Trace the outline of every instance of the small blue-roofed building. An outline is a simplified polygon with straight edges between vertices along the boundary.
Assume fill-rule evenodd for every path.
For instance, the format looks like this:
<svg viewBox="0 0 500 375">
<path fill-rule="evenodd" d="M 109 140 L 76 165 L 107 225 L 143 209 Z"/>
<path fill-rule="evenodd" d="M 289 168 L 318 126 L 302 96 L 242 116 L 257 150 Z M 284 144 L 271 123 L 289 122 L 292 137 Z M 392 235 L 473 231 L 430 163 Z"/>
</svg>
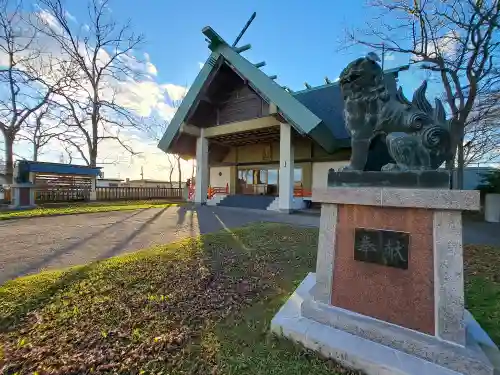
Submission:
<svg viewBox="0 0 500 375">
<path fill-rule="evenodd" d="M 101 168 L 78 165 L 22 160 L 16 162 L 14 169 L 14 183 L 12 186 L 12 199 L 14 207 L 29 207 L 34 205 L 36 201 L 57 201 L 59 196 L 65 201 L 72 200 L 96 200 L 96 180 L 101 172 Z"/>
</svg>

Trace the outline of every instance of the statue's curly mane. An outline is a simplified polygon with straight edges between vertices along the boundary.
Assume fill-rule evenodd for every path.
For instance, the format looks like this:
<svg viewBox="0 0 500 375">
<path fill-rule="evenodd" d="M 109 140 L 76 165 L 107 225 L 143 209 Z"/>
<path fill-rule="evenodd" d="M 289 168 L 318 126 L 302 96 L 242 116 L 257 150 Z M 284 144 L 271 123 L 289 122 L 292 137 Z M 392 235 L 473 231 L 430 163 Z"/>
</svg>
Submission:
<svg viewBox="0 0 500 375">
<path fill-rule="evenodd" d="M 340 84 L 344 99 L 356 100 L 360 99 L 365 100 L 379 100 L 386 101 L 389 97 L 389 93 L 385 85 L 382 69 L 380 67 L 377 63 L 367 58 L 359 58 L 348 65 L 341 73 L 339 77 Z"/>
<path fill-rule="evenodd" d="M 401 87 L 397 90 L 396 98 L 400 103 L 405 105 L 409 108 L 413 107 L 424 113 L 431 119 L 436 123 L 441 124 L 446 124 L 446 115 L 444 107 L 440 99 L 436 98 L 435 101 L 435 108 L 430 104 L 426 97 L 427 81 L 424 80 L 418 89 L 417 88 L 413 95 L 412 102 L 409 101 L 404 95 Z"/>
</svg>

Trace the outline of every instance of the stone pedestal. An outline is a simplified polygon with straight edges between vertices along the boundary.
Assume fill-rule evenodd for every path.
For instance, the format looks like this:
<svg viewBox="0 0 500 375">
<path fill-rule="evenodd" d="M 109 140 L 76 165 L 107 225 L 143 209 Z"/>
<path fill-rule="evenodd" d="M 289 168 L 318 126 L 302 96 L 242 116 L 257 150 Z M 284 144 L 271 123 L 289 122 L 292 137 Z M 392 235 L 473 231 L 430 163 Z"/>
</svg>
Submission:
<svg viewBox="0 0 500 375">
<path fill-rule="evenodd" d="M 461 210 L 479 210 L 479 193 L 475 191 L 457 191 L 441 189 L 410 189 L 369 187 L 355 188 L 339 187 L 313 191 L 313 201 L 322 203 L 316 274 L 310 274 L 274 318 L 271 324 L 273 330 L 348 366 L 363 370 L 368 374 L 488 374 L 493 375 L 492 360 L 485 355 L 478 343 L 493 348 L 489 353 L 499 353 L 495 346 L 464 307 L 464 295 Z"/>
<path fill-rule="evenodd" d="M 91 179 L 91 186 L 89 194 L 89 200 L 92 201 L 96 201 L 97 199 L 97 189 L 96 191 L 97 183 L 97 178 L 94 176 L 92 176 Z"/>
<path fill-rule="evenodd" d="M 18 209 L 31 208 L 35 207 L 35 188 L 34 184 L 30 183 L 20 183 L 11 185 L 11 203 L 10 208 L 14 209 Z"/>
</svg>

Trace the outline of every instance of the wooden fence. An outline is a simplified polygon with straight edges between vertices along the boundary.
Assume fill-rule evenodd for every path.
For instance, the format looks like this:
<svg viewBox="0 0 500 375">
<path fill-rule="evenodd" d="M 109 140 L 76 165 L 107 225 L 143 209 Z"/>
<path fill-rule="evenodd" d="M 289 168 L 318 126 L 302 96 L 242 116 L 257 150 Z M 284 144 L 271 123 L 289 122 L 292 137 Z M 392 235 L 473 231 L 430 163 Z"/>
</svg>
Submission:
<svg viewBox="0 0 500 375">
<path fill-rule="evenodd" d="M 43 187 L 35 190 L 35 203 L 60 202 L 64 202 L 87 201 L 90 199 L 90 189 L 65 187 Z"/>
<path fill-rule="evenodd" d="M 166 188 L 144 187 L 97 187 L 96 190 L 97 196 L 97 200 L 134 200 L 157 199 L 182 199 L 182 188 Z"/>
<path fill-rule="evenodd" d="M 182 189 L 178 188 L 159 188 L 149 187 L 145 188 L 135 187 L 96 187 L 96 197 L 98 201 L 125 200 L 171 199 L 182 199 Z M 47 187 L 36 189 L 35 194 L 35 203 L 65 202 L 90 201 L 90 189 L 63 187 Z"/>
</svg>

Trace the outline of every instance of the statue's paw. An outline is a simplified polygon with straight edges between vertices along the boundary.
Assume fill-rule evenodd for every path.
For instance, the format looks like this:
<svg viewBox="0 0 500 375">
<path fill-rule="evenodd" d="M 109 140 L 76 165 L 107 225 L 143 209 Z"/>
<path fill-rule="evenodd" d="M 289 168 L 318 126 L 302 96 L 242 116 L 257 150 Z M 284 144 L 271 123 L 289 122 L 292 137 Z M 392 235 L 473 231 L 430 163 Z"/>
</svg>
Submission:
<svg viewBox="0 0 500 375">
<path fill-rule="evenodd" d="M 347 165 L 342 167 L 338 169 L 339 172 L 346 171 L 352 171 L 359 170 L 355 168 L 350 164 Z"/>
<path fill-rule="evenodd" d="M 396 171 L 407 171 L 408 169 L 408 167 L 404 165 L 400 165 L 392 163 L 388 163 L 381 168 L 381 171 L 389 172 Z"/>
</svg>

